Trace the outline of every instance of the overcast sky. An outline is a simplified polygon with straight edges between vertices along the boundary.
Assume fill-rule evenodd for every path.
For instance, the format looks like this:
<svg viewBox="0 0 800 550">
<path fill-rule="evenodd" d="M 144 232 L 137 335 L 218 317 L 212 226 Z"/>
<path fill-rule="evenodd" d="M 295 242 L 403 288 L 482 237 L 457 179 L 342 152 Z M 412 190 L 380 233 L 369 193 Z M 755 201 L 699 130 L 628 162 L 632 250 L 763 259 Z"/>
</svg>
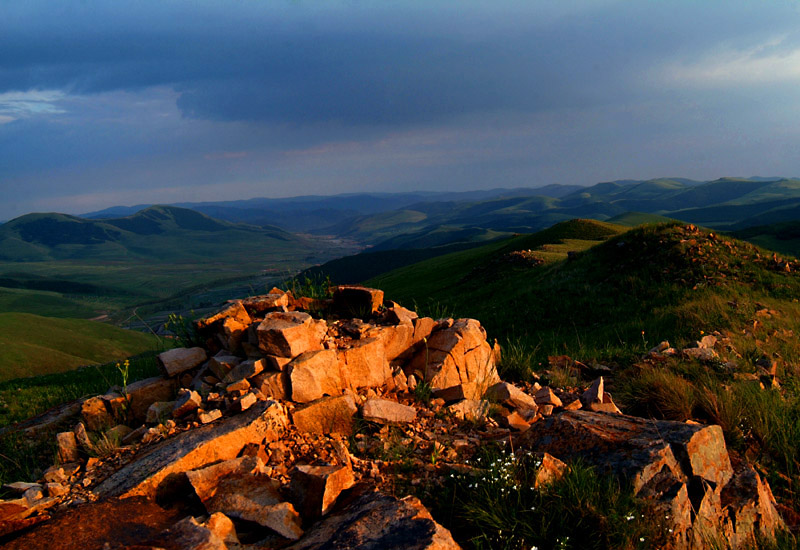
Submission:
<svg viewBox="0 0 800 550">
<path fill-rule="evenodd" d="M 113 205 L 270 197 L 366 191 L 443 190 L 595 183 L 599 181 L 675 176 L 704 179 L 732 176 L 800 176 L 800 10 L 796 1 L 612 1 L 530 0 L 511 2 L 353 0 L 97 1 L 23 0 L 0 5 L 0 220 L 35 211 L 85 212 Z"/>
</svg>

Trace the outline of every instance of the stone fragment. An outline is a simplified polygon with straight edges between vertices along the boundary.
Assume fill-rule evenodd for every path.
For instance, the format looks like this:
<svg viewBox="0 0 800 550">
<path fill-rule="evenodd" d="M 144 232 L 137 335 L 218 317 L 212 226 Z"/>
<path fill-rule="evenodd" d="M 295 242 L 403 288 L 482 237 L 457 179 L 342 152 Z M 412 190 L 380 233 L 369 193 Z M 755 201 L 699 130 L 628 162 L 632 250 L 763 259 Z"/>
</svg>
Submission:
<svg viewBox="0 0 800 550">
<path fill-rule="evenodd" d="M 419 550 L 456 550 L 461 548 L 453 539 L 449 531 L 434 521 L 428 511 L 416 497 L 409 496 L 401 499 L 377 493 L 367 493 L 355 500 L 343 509 L 328 516 L 313 526 L 306 536 L 285 550 L 318 550 L 340 548 L 353 548 L 376 549 L 405 548 Z"/>
<path fill-rule="evenodd" d="M 561 400 L 553 391 L 549 386 L 546 386 L 537 391 L 534 397 L 536 404 L 540 406 L 547 405 L 551 405 L 554 407 L 561 407 L 563 404 Z"/>
<path fill-rule="evenodd" d="M 176 401 L 169 401 L 167 402 L 156 402 L 151 404 L 147 411 L 146 418 L 146 422 L 149 424 L 158 424 L 164 421 L 165 419 L 170 417 L 175 406 Z"/>
<path fill-rule="evenodd" d="M 234 300 L 218 312 L 214 314 L 198 320 L 194 324 L 200 330 L 205 329 L 222 322 L 227 319 L 232 319 L 244 325 L 248 325 L 252 322 L 251 318 L 243 304 L 243 301 L 238 300 Z"/>
<path fill-rule="evenodd" d="M 264 396 L 270 399 L 281 400 L 287 400 L 290 398 L 291 388 L 289 384 L 289 375 L 285 372 L 278 371 L 276 372 L 269 372 L 260 374 L 254 377 L 251 382 L 252 386 L 259 389 Z"/>
<path fill-rule="evenodd" d="M 207 366 L 208 370 L 220 381 L 225 379 L 232 370 L 234 368 L 239 365 L 242 361 L 239 357 L 228 355 L 218 355 L 208 360 Z"/>
<path fill-rule="evenodd" d="M 241 380 L 248 379 L 262 372 L 265 368 L 267 363 L 265 359 L 249 359 L 232 368 L 230 372 L 222 379 L 222 383 L 227 385 Z"/>
<path fill-rule="evenodd" d="M 327 330 L 326 321 L 315 321 L 309 314 L 302 312 L 274 312 L 266 315 L 264 319 L 257 328 L 257 334 L 260 348 L 265 354 L 286 357 L 294 357 L 306 351 L 322 349 L 322 342 Z"/>
<path fill-rule="evenodd" d="M 253 314 L 260 314 L 273 309 L 281 309 L 289 305 L 289 295 L 285 293 L 269 293 L 269 294 L 254 296 L 246 298 L 241 301 L 246 310 Z"/>
<path fill-rule="evenodd" d="M 580 399 L 576 399 L 564 405 L 565 410 L 578 410 L 582 409 L 582 404 Z"/>
<path fill-rule="evenodd" d="M 86 427 L 90 431 L 101 431 L 113 425 L 114 422 L 106 407 L 104 400 L 100 397 L 93 397 L 85 400 L 81 407 L 81 415 Z"/>
<path fill-rule="evenodd" d="M 327 395 L 333 396 L 340 395 L 346 386 L 340 367 L 335 350 L 319 350 L 304 352 L 294 359 L 287 367 L 287 372 L 290 382 L 292 400 L 299 403 L 306 403 Z"/>
<path fill-rule="evenodd" d="M 536 411 L 537 407 L 536 400 L 512 384 L 505 382 L 499 382 L 488 388 L 485 394 L 485 398 L 492 401 L 513 409 L 531 410 Z"/>
<path fill-rule="evenodd" d="M 94 447 L 89 437 L 83 422 L 78 422 L 73 429 L 73 432 L 75 435 L 77 443 L 86 451 L 91 451 Z"/>
<path fill-rule="evenodd" d="M 291 473 L 291 480 L 290 491 L 292 495 L 292 501 L 299 513 L 305 518 L 316 518 L 327 514 L 341 492 L 351 487 L 356 483 L 352 469 L 349 464 L 344 466 L 328 466 L 298 465 Z"/>
<path fill-rule="evenodd" d="M 392 305 L 385 310 L 385 318 L 386 322 L 396 325 L 404 324 L 413 326 L 413 321 L 419 317 L 416 312 L 409 310 L 393 302 Z"/>
<path fill-rule="evenodd" d="M 205 527 L 206 527 L 227 545 L 239 545 L 240 541 L 237 535 L 235 526 L 231 520 L 223 513 L 218 512 L 212 514 L 205 523 Z"/>
<path fill-rule="evenodd" d="M 166 351 L 158 355 L 159 361 L 167 376 L 172 377 L 194 368 L 200 365 L 206 360 L 207 356 L 206 352 L 203 348 L 197 347 L 191 348 L 177 348 Z"/>
<path fill-rule="evenodd" d="M 587 390 L 581 395 L 581 400 L 586 406 L 594 403 L 602 403 L 604 394 L 604 385 L 603 376 L 597 378 Z"/>
<path fill-rule="evenodd" d="M 180 418 L 193 412 L 199 408 L 202 404 L 202 398 L 197 392 L 183 388 L 179 393 L 171 412 L 173 418 Z"/>
<path fill-rule="evenodd" d="M 240 379 L 235 382 L 228 384 L 225 390 L 227 393 L 242 392 L 246 391 L 251 388 L 250 382 L 246 379 Z"/>
<path fill-rule="evenodd" d="M 530 428 L 530 423 L 517 412 L 513 411 L 505 417 L 502 417 L 503 423 L 508 428 L 518 431 L 523 432 Z"/>
<path fill-rule="evenodd" d="M 69 488 L 59 483 L 46 483 L 45 488 L 48 496 L 53 498 L 61 496 L 69 493 Z"/>
<path fill-rule="evenodd" d="M 56 435 L 57 448 L 57 455 L 58 461 L 62 463 L 69 462 L 75 462 L 79 460 L 79 451 L 77 441 L 73 432 L 61 432 Z"/>
<path fill-rule="evenodd" d="M 348 317 L 366 318 L 379 309 L 383 303 L 384 294 L 382 290 L 352 285 L 341 285 L 334 290 L 333 297 L 333 305 L 336 312 L 343 316 Z"/>
<path fill-rule="evenodd" d="M 292 357 L 283 357 L 272 355 L 266 355 L 264 358 L 270 370 L 277 371 L 284 371 L 287 365 L 292 361 Z"/>
<path fill-rule="evenodd" d="M 367 339 L 353 341 L 352 347 L 338 350 L 340 367 L 344 381 L 353 389 L 364 388 L 376 388 L 382 386 L 391 376 L 391 371 L 385 353 L 385 349 L 381 340 L 374 338 L 365 338 Z"/>
<path fill-rule="evenodd" d="M 139 422 L 144 422 L 146 417 L 147 411 L 151 404 L 158 401 L 169 401 L 173 400 L 175 392 L 175 380 L 158 376 L 145 379 L 127 385 L 128 402 L 129 412 L 132 420 Z"/>
<path fill-rule="evenodd" d="M 375 398 L 367 400 L 363 406 L 363 416 L 365 420 L 386 424 L 403 424 L 415 421 L 417 411 L 414 407 L 405 405 L 390 400 Z"/>
<path fill-rule="evenodd" d="M 218 409 L 213 409 L 206 412 L 202 412 L 198 414 L 198 420 L 203 424 L 207 424 L 216 420 L 222 417 L 222 412 Z"/>
<path fill-rule="evenodd" d="M 299 431 L 322 434 L 337 433 L 349 435 L 352 431 L 353 417 L 358 410 L 353 395 L 348 393 L 339 396 L 322 398 L 311 402 L 302 407 L 298 407 L 292 414 L 292 420 Z"/>
<path fill-rule="evenodd" d="M 586 409 L 596 412 L 600 412 L 618 414 L 623 414 L 620 410 L 615 404 L 610 394 L 604 391 L 602 402 L 593 402 L 588 405 Z"/>
<path fill-rule="evenodd" d="M 4 500 L 0 500 L 0 522 L 10 521 L 16 519 L 22 519 L 30 514 L 30 506 L 28 502 L 25 498 L 16 498 L 18 499 Z"/>
<path fill-rule="evenodd" d="M 41 485 L 37 483 L 25 482 L 13 482 L 11 483 L 7 483 L 2 486 L 4 490 L 11 492 L 16 495 L 22 495 L 27 491 L 32 488 L 41 488 Z"/>
<path fill-rule="evenodd" d="M 701 340 L 697 342 L 697 348 L 713 349 L 717 342 L 716 336 L 708 334 L 702 337 Z"/>
<path fill-rule="evenodd" d="M 237 412 L 242 412 L 248 409 L 254 405 L 258 400 L 255 394 L 251 392 L 244 395 L 234 403 L 234 410 Z"/>
<path fill-rule="evenodd" d="M 181 433 L 156 445 L 110 476 L 95 489 L 95 494 L 103 498 L 115 496 L 156 496 L 161 490 L 168 491 L 175 474 L 182 473 L 217 461 L 235 458 L 247 443 L 276 440 L 283 434 L 289 424 L 285 407 L 275 401 L 265 401 L 255 405 L 246 412 L 209 425 Z"/>
<path fill-rule="evenodd" d="M 264 464 L 258 457 L 244 456 L 215 463 L 211 465 L 186 472 L 186 476 L 199 499 L 205 503 L 214 496 L 222 479 L 229 476 L 246 474 L 253 475 L 263 473 Z"/>
<path fill-rule="evenodd" d="M 546 452 L 542 454 L 540 465 L 534 481 L 534 488 L 539 489 L 544 487 L 561 479 L 568 469 L 567 464 Z"/>
</svg>

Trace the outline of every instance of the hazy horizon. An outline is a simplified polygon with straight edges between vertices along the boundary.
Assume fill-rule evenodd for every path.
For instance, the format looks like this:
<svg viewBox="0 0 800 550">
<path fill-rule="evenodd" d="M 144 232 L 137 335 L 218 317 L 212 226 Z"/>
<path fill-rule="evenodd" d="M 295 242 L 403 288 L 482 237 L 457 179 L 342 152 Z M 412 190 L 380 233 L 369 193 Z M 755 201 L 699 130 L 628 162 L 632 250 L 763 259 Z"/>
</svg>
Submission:
<svg viewBox="0 0 800 550">
<path fill-rule="evenodd" d="M 800 8 L 789 1 L 632 3 L 611 0 L 556 2 L 399 2 L 373 5 L 350 2 L 144 2 L 128 5 L 102 0 L 56 5 L 40 0 L 2 6 L 0 16 L 0 219 L 7 220 L 32 211 L 54 211 L 78 214 L 120 205 L 179 203 L 363 192 L 448 191 L 542 186 L 555 183 L 589 185 L 608 180 L 672 177 L 706 180 L 738 175 L 800 174 L 800 102 L 795 89 L 800 80 Z"/>
</svg>

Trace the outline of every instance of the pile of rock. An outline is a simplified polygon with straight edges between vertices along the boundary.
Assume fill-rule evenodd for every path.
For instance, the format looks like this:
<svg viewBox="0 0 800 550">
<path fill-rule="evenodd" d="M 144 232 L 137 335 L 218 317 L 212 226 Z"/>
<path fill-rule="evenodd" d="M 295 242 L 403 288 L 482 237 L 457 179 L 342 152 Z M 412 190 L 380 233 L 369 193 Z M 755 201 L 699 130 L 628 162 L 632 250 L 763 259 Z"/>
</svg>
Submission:
<svg viewBox="0 0 800 550">
<path fill-rule="evenodd" d="M 732 469 L 719 428 L 671 422 L 653 422 L 622 415 L 598 377 L 585 391 L 568 392 L 536 384 L 521 388 L 500 380 L 496 368 L 500 353 L 476 319 L 427 319 L 384 299 L 381 291 L 350 286 L 337 288 L 331 301 L 300 299 L 276 289 L 266 295 L 230 302 L 223 310 L 196 323 L 205 346 L 170 350 L 160 355 L 165 374 L 83 401 L 75 428 L 57 434 L 59 464 L 47 470 L 40 484 L 13 484 L 20 497 L 0 502 L 0 530 L 5 533 L 48 519 L 48 510 L 61 510 L 52 521 L 67 520 L 74 505 L 134 498 L 153 499 L 166 506 L 189 503 L 188 516 L 147 543 L 185 548 L 458 548 L 447 530 L 435 522 L 418 499 L 393 497 L 392 452 L 400 449 L 416 470 L 412 486 L 424 477 L 435 481 L 453 470 L 462 471 L 481 443 L 515 439 L 514 447 L 545 453 L 537 486 L 563 475 L 566 467 L 560 460 L 579 456 L 632 482 L 636 493 L 667 510 L 676 548 L 700 548 L 708 533 L 729 537 L 734 547 L 750 543 L 757 532 L 770 537 L 782 525 L 767 483 L 749 468 Z M 34 541 L 36 530 L 16 540 L 22 548 Z M 371 434 L 354 428 L 365 423 L 375 427 Z"/>
</svg>

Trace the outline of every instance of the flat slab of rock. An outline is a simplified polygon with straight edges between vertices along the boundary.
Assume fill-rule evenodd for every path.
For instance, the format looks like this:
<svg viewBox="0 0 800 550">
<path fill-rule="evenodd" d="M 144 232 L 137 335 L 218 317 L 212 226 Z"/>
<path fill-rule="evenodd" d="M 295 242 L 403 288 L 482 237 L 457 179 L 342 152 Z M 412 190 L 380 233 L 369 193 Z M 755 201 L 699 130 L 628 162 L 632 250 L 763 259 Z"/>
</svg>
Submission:
<svg viewBox="0 0 800 550">
<path fill-rule="evenodd" d="M 348 393 L 343 395 L 334 397 L 323 397 L 295 410 L 292 414 L 292 421 L 299 431 L 304 432 L 323 434 L 335 433 L 348 434 L 352 433 L 353 417 L 358 410 L 353 395 Z"/>
<path fill-rule="evenodd" d="M 203 348 L 197 347 L 191 348 L 177 348 L 163 352 L 158 356 L 160 363 L 164 370 L 167 376 L 172 377 L 198 366 L 204 362 L 207 358 L 206 352 Z"/>
<path fill-rule="evenodd" d="M 368 400 L 364 403 L 362 412 L 364 419 L 375 422 L 382 423 L 408 423 L 415 420 L 417 412 L 415 408 L 410 406 L 404 405 L 391 400 L 374 398 Z"/>
<path fill-rule="evenodd" d="M 161 489 L 168 489 L 171 481 L 176 481 L 179 474 L 215 462 L 235 458 L 247 443 L 258 443 L 265 439 L 275 440 L 284 432 L 288 424 L 287 414 L 284 406 L 274 401 L 264 401 L 253 406 L 245 413 L 189 431 L 155 445 L 138 458 L 110 476 L 94 489 L 97 495 L 104 498 L 116 496 L 126 497 L 139 495 L 153 497 L 157 496 Z"/>
<path fill-rule="evenodd" d="M 453 539 L 449 531 L 434 521 L 430 514 L 417 498 L 409 496 L 401 499 L 372 492 L 357 499 L 340 512 L 331 515 L 313 526 L 302 540 L 286 549 L 289 550 L 327 550 L 353 548 L 376 550 L 453 550 L 461 548 Z"/>
</svg>

